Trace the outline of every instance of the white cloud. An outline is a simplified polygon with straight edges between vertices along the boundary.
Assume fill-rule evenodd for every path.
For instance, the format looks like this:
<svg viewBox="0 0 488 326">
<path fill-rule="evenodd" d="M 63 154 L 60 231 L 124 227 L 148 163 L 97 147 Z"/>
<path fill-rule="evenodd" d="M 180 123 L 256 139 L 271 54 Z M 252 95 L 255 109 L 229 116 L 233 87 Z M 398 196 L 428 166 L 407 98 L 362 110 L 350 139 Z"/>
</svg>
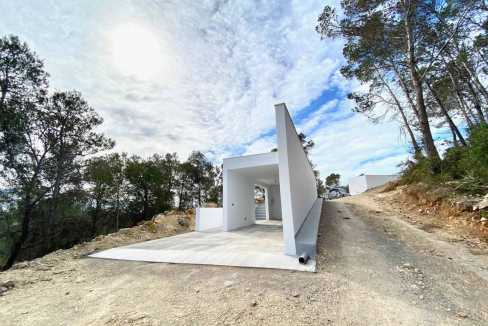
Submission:
<svg viewBox="0 0 488 326">
<path fill-rule="evenodd" d="M 408 157 L 407 148 L 407 141 L 400 136 L 398 124 L 391 122 L 386 122 L 379 124 L 374 124 L 362 115 L 356 114 L 352 115 L 347 118 L 342 118 L 350 109 L 348 101 L 344 101 L 339 104 L 339 110 L 325 115 L 324 122 L 331 121 L 310 135 L 316 145 L 311 153 L 311 157 L 323 177 L 334 172 L 342 175 L 342 183 L 346 183 L 349 178 L 361 173 L 376 174 L 392 174 L 398 171 L 397 165 Z"/>
<path fill-rule="evenodd" d="M 0 22 L 0 30 L 18 35 L 29 43 L 45 61 L 47 69 L 51 74 L 51 84 L 54 89 L 78 89 L 105 119 L 102 130 L 117 141 L 116 150 L 146 155 L 156 152 L 177 152 L 184 158 L 192 149 L 206 151 L 209 157 L 218 161 L 225 156 L 246 153 L 266 152 L 275 146 L 275 138 L 269 135 L 275 123 L 274 104 L 285 101 L 292 114 L 306 107 L 327 90 L 335 93 L 332 99 L 296 123 L 298 127 L 317 143 L 311 157 L 324 176 L 333 171 L 349 176 L 362 172 L 379 173 L 394 171 L 397 160 L 405 158 L 405 143 L 398 136 L 398 126 L 394 123 L 373 125 L 360 115 L 352 115 L 348 103 L 342 100 L 347 92 L 358 87 L 357 83 L 345 80 L 337 71 L 343 61 L 341 41 L 321 41 L 314 29 L 318 16 L 327 1 L 320 0 L 221 1 L 217 0 L 192 1 L 184 0 L 141 2 L 117 0 L 80 2 L 75 0 L 27 1 L 6 0 L 0 3 L 0 12 L 7 13 Z M 137 25 L 158 39 L 153 48 L 162 49 L 157 74 L 149 79 L 128 75 L 131 69 L 122 69 L 110 46 L 114 31 L 124 30 L 124 26 Z M 369 159 L 376 159 L 362 165 L 358 164 Z M 339 1 L 328 1 L 337 5 Z"/>
<path fill-rule="evenodd" d="M 277 147 L 276 141 L 276 137 L 272 136 L 274 137 L 266 137 L 260 138 L 250 144 L 246 147 L 246 150 L 243 155 L 248 155 L 264 153 L 270 152 L 273 149 Z"/>
<path fill-rule="evenodd" d="M 333 83 L 331 77 L 336 71 L 342 59 L 340 41 L 321 42 L 314 29 L 317 17 L 324 5 L 324 1 L 163 1 L 148 3 L 115 0 L 102 2 L 46 1 L 40 5 L 35 2 L 19 2 L 5 1 L 0 7 L 9 17 L 0 23 L 1 30 L 18 34 L 29 42 L 46 61 L 46 66 L 52 76 L 52 85 L 59 89 L 79 89 L 89 101 L 105 118 L 103 130 L 117 141 L 117 150 L 148 154 L 155 152 L 178 151 L 183 156 L 193 149 L 219 151 L 224 148 L 231 148 L 253 141 L 258 136 L 274 126 L 273 104 L 285 101 L 292 112 L 305 106 Z M 140 25 L 159 37 L 167 72 L 150 80 L 143 80 L 122 74 L 109 46 L 114 31 L 124 30 L 124 22 L 128 26 Z"/>
</svg>

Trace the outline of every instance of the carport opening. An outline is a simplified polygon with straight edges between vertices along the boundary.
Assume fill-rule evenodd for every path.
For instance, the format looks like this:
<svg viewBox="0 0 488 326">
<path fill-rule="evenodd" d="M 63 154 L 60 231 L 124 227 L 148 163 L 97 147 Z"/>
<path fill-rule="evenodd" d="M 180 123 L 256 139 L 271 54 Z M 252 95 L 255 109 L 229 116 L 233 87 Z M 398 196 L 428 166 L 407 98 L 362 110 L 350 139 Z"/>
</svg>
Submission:
<svg viewBox="0 0 488 326">
<path fill-rule="evenodd" d="M 278 164 L 253 167 L 234 169 L 227 171 L 227 176 L 226 201 L 227 205 L 224 204 L 225 215 L 224 229 L 230 231 L 254 224 L 262 224 L 281 225 L 281 205 L 279 179 Z"/>
</svg>

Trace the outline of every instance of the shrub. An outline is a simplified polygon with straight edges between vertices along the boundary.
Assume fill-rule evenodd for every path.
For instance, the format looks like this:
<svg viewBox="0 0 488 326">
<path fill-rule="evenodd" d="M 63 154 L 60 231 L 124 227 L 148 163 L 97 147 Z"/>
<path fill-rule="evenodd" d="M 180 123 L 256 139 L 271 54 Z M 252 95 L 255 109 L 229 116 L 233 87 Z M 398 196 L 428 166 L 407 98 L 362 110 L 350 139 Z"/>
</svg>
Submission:
<svg viewBox="0 0 488 326">
<path fill-rule="evenodd" d="M 401 175 L 400 182 L 402 184 L 409 184 L 421 182 L 426 183 L 430 183 L 434 182 L 435 176 L 435 172 L 433 174 L 432 163 L 429 159 L 423 158 L 419 158 L 416 162 L 408 161 L 404 163 L 404 167 Z"/>
<path fill-rule="evenodd" d="M 468 173 L 477 179 L 484 184 L 488 184 L 488 124 L 483 124 L 472 130 L 469 138 L 470 142 L 469 147 L 467 153 L 463 161 L 463 167 L 467 169 Z"/>
<path fill-rule="evenodd" d="M 452 147 L 447 150 L 441 163 L 441 171 L 442 179 L 446 181 L 460 179 L 464 177 L 466 173 L 465 164 L 467 153 L 467 149 L 463 147 Z"/>
<path fill-rule="evenodd" d="M 479 193 L 484 193 L 488 188 L 488 125 L 484 124 L 470 130 L 469 143 L 467 147 L 453 147 L 448 149 L 441 161 L 433 161 L 423 157 L 417 158 L 416 162 L 407 161 L 404 165 L 401 180 L 401 184 L 409 184 L 421 182 L 428 184 L 436 184 L 453 181 L 458 184 L 457 189 L 464 192 Z"/>
</svg>

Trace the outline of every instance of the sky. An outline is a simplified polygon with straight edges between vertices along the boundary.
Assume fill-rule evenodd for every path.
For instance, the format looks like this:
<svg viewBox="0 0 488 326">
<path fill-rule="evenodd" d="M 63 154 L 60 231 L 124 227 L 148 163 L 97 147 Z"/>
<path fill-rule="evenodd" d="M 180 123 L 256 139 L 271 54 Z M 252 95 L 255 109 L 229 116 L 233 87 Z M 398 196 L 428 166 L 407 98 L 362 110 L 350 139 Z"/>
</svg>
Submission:
<svg viewBox="0 0 488 326">
<path fill-rule="evenodd" d="M 116 141 L 115 150 L 146 156 L 156 153 L 176 152 L 184 160 L 192 150 L 202 150 L 216 165 L 225 157 L 266 152 L 276 147 L 274 104 L 285 102 L 298 129 L 316 142 L 310 157 L 323 178 L 333 172 L 342 174 L 342 183 L 347 183 L 347 178 L 361 174 L 391 174 L 399 171 L 398 165 L 408 157 L 408 143 L 394 118 L 375 124 L 362 115 L 352 112 L 352 103 L 345 98 L 347 94 L 362 87 L 357 82 L 345 80 L 338 71 L 344 62 L 341 40 L 321 40 L 315 29 L 317 19 L 325 4 L 338 5 L 338 1 L 312 0 L 258 0 L 254 1 L 200 0 L 129 1 L 123 0 L 85 1 L 73 0 L 1 0 L 0 35 L 14 34 L 25 40 L 44 62 L 49 73 L 51 90 L 78 90 L 105 120 L 99 129 Z"/>
</svg>

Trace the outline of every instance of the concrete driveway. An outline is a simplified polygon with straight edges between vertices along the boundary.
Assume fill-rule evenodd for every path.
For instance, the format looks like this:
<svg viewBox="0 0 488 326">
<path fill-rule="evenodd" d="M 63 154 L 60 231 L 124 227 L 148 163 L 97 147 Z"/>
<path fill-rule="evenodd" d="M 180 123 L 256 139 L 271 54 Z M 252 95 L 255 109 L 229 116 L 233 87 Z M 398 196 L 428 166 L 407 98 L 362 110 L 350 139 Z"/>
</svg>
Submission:
<svg viewBox="0 0 488 326">
<path fill-rule="evenodd" d="M 97 258 L 167 263 L 216 265 L 293 270 L 315 272 L 315 260 L 311 260 L 305 265 L 299 264 L 297 258 L 285 255 L 284 250 L 282 226 L 273 221 L 267 223 L 263 222 L 231 232 L 223 232 L 218 230 L 210 232 L 192 232 L 165 238 L 117 248 L 111 249 L 90 255 L 90 257 Z"/>
</svg>

